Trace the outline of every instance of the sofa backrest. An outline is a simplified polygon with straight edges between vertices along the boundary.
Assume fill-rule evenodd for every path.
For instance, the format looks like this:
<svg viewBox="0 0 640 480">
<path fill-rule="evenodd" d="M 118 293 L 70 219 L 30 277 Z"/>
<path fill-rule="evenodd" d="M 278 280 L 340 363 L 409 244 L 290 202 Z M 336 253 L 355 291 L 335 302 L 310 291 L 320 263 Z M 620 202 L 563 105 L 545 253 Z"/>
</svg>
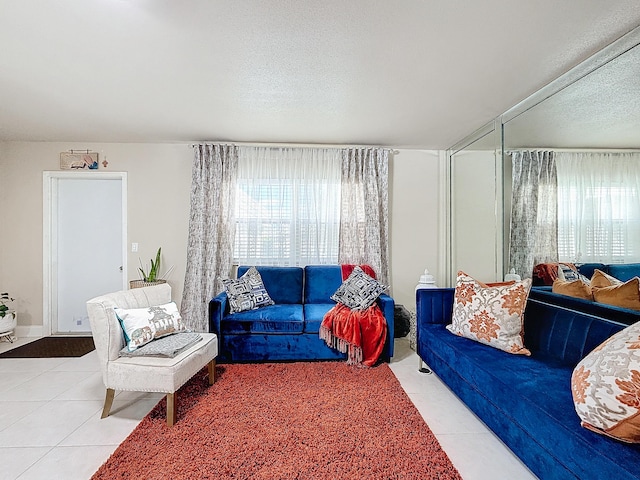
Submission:
<svg viewBox="0 0 640 480">
<path fill-rule="evenodd" d="M 637 276 L 640 276 L 640 263 L 630 263 L 628 264 L 612 264 L 608 265 L 608 274 L 621 281 L 625 282 Z"/>
<path fill-rule="evenodd" d="M 612 276 L 621 281 L 625 282 L 636 276 L 640 276 L 640 263 L 614 264 L 590 263 L 586 263 L 577 266 L 579 272 L 586 277 L 590 279 L 592 276 L 595 269 L 598 269 Z"/>
<path fill-rule="evenodd" d="M 342 284 L 342 270 L 340 265 L 310 265 L 304 267 L 305 273 L 304 302 L 314 304 L 323 304 L 336 303 L 330 298 Z"/>
<path fill-rule="evenodd" d="M 574 366 L 586 355 L 612 335 L 626 327 L 626 325 L 600 317 L 536 299 L 530 297 L 525 308 L 524 319 L 525 346 L 537 354 L 556 359 L 565 365 Z"/>
<path fill-rule="evenodd" d="M 285 267 L 263 266 L 256 267 L 261 276 L 265 287 L 269 295 L 276 304 L 301 304 L 303 301 L 303 269 L 300 267 Z M 237 273 L 238 278 L 244 274 L 251 266 L 239 266 Z"/>
</svg>

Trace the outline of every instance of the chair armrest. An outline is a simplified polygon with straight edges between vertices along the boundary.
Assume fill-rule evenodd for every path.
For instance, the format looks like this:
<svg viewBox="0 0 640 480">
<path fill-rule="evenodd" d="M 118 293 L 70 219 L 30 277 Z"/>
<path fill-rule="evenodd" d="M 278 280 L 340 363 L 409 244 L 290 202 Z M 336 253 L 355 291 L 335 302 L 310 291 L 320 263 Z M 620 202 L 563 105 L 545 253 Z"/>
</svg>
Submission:
<svg viewBox="0 0 640 480">
<path fill-rule="evenodd" d="M 389 358 L 393 357 L 394 349 L 394 325 L 395 303 L 393 298 L 386 294 L 381 294 L 377 300 L 378 305 L 383 313 L 387 324 L 387 338 Z"/>
<path fill-rule="evenodd" d="M 212 299 L 209 304 L 209 332 L 214 333 L 220 336 L 221 328 L 221 321 L 227 311 L 229 310 L 226 292 L 222 292 Z"/>
</svg>

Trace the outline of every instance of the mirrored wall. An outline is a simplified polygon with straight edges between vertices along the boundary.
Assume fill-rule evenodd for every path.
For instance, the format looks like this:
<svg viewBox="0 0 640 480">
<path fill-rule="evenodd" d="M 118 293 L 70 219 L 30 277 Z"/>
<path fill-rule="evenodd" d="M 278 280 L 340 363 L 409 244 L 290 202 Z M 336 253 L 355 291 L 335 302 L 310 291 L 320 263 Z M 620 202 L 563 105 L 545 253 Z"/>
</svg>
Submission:
<svg viewBox="0 0 640 480">
<path fill-rule="evenodd" d="M 511 155 L 513 151 L 600 152 L 640 152 L 640 26 L 502 115 L 493 122 L 467 137 L 448 150 L 450 183 L 449 268 L 446 274 L 451 287 L 454 283 L 457 270 L 461 269 L 474 276 L 491 281 L 502 279 L 509 266 L 511 194 Z"/>
</svg>

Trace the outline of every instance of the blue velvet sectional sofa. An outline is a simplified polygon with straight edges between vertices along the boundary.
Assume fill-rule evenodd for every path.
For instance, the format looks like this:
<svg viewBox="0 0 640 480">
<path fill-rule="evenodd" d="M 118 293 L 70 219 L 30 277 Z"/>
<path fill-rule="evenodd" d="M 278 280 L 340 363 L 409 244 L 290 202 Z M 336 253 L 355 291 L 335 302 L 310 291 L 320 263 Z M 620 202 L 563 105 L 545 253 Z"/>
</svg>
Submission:
<svg viewBox="0 0 640 480">
<path fill-rule="evenodd" d="M 347 355 L 330 348 L 319 336 L 319 329 L 324 316 L 336 303 L 330 298 L 342 283 L 342 272 L 340 264 L 302 267 L 274 267 L 262 266 L 256 267 L 270 296 L 276 305 L 230 314 L 226 293 L 222 292 L 209 302 L 209 331 L 217 334 L 219 341 L 219 353 L 216 361 L 222 363 L 325 360 L 345 359 Z M 387 337 L 381 359 L 387 361 L 393 356 L 394 322 L 394 301 L 389 295 L 381 294 L 377 301 L 387 321 Z M 250 267 L 240 266 L 237 273 L 238 277 L 242 276 Z"/>
<path fill-rule="evenodd" d="M 417 290 L 416 294 L 417 308 L 417 349 L 420 356 L 463 402 L 469 406 L 540 479 L 565 479 L 598 480 L 605 479 L 628 480 L 640 478 L 640 445 L 626 444 L 595 433 L 580 426 L 580 421 L 574 409 L 571 391 L 571 373 L 577 362 L 604 340 L 625 327 L 623 323 L 610 320 L 605 316 L 576 310 L 572 298 L 563 296 L 536 298 L 530 294 L 525 311 L 525 346 L 532 351 L 532 356 L 513 355 L 450 333 L 444 326 L 450 322 L 453 306 L 454 288 Z"/>
</svg>

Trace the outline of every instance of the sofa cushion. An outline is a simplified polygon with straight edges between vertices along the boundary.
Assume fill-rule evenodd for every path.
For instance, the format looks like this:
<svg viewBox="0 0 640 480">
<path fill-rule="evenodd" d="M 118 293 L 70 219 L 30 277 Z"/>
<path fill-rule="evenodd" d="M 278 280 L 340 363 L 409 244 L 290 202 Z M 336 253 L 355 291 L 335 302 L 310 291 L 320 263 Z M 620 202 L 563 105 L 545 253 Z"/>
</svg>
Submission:
<svg viewBox="0 0 640 480">
<path fill-rule="evenodd" d="M 531 353 L 524 347 L 523 332 L 523 315 L 528 295 L 531 285 L 531 279 L 497 286 L 489 286 L 477 281 L 463 272 L 458 272 L 456 284 L 452 319 L 452 323 L 446 327 L 450 332 L 511 353 L 528 355 Z"/>
<path fill-rule="evenodd" d="M 229 303 L 231 313 L 246 311 L 266 306 L 273 305 L 274 303 L 264 285 L 261 276 L 255 267 L 250 267 L 244 274 L 237 279 L 223 279 L 222 282 L 226 291 Z"/>
<path fill-rule="evenodd" d="M 305 304 L 313 303 L 326 304 L 335 302 L 330 298 L 342 284 L 342 270 L 340 265 L 311 265 L 304 268 L 305 274 L 304 299 Z"/>
<path fill-rule="evenodd" d="M 559 279 L 554 280 L 552 287 L 552 292 L 577 298 L 581 298 L 587 300 L 593 300 L 593 293 L 590 285 L 581 279 L 571 281 L 563 280 Z"/>
<path fill-rule="evenodd" d="M 599 269 L 595 269 L 591 277 L 590 284 L 592 288 L 596 288 L 609 287 L 609 286 L 621 284 L 622 282 L 616 278 Z"/>
<path fill-rule="evenodd" d="M 376 280 L 364 272 L 361 267 L 356 266 L 352 272 L 331 297 L 331 299 L 344 305 L 353 310 L 364 310 L 370 307 L 382 293 L 386 290 L 386 286 L 382 285 Z"/>
<path fill-rule="evenodd" d="M 627 442 L 640 443 L 640 369 L 640 323 L 636 323 L 613 335 L 581 360 L 573 371 L 571 382 L 575 410 L 582 421 L 582 425 L 592 430 Z"/>
<path fill-rule="evenodd" d="M 263 282 L 272 300 L 277 304 L 301 304 L 303 301 L 303 269 L 300 267 L 281 267 L 257 266 L 256 269 L 260 274 Z M 239 266 L 237 274 L 239 278 L 251 267 L 245 266 Z"/>
<path fill-rule="evenodd" d="M 637 276 L 625 282 L 607 287 L 593 288 L 594 301 L 623 308 L 636 310 L 640 310 L 640 280 Z"/>
<path fill-rule="evenodd" d="M 280 334 L 302 333 L 304 325 L 302 305 L 280 304 L 265 307 L 258 309 L 231 314 L 224 317 L 221 322 L 221 334 L 263 333 Z"/>
<path fill-rule="evenodd" d="M 333 303 L 326 303 L 322 304 L 318 303 L 306 304 L 304 306 L 304 316 L 305 320 L 304 333 L 319 333 L 320 326 L 326 313 L 337 304 Z"/>
</svg>

